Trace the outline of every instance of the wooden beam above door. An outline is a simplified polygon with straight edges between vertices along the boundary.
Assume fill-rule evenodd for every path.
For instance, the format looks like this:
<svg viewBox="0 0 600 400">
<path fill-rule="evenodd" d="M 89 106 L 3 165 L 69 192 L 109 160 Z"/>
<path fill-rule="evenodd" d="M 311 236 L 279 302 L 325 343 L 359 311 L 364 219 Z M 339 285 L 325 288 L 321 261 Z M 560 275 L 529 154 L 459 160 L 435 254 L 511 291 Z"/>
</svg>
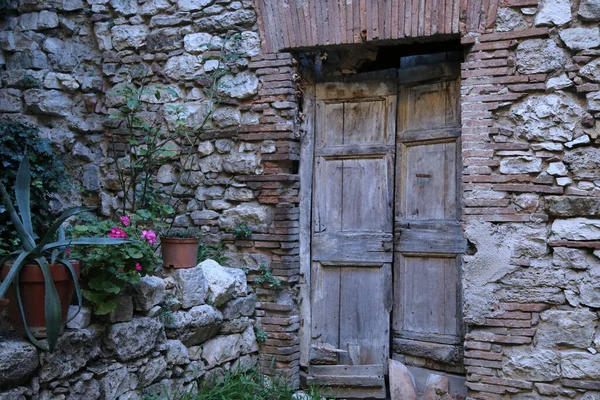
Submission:
<svg viewBox="0 0 600 400">
<path fill-rule="evenodd" d="M 365 43 L 386 40 L 441 38 L 472 32 L 483 32 L 488 25 L 494 23 L 498 0 L 259 0 L 254 0 L 257 11 L 264 52 L 274 52 L 286 49 L 294 49 L 333 45 Z"/>
</svg>

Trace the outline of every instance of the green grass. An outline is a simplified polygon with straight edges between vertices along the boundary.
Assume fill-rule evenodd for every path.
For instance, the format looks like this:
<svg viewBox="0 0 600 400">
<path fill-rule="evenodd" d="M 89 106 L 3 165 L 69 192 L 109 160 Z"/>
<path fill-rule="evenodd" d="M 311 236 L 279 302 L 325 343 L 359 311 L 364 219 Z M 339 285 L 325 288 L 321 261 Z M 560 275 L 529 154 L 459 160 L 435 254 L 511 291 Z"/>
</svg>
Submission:
<svg viewBox="0 0 600 400">
<path fill-rule="evenodd" d="M 201 384 L 197 393 L 186 393 L 168 397 L 159 397 L 153 399 L 160 400 L 259 400 L 293 400 L 294 388 L 288 384 L 284 378 L 275 378 L 266 376 L 260 371 L 256 369 L 248 369 L 226 372 L 224 376 L 220 377 L 213 383 L 204 379 Z M 325 398 L 324 391 L 317 387 L 310 387 L 304 391 L 310 400 L 320 400 Z"/>
</svg>

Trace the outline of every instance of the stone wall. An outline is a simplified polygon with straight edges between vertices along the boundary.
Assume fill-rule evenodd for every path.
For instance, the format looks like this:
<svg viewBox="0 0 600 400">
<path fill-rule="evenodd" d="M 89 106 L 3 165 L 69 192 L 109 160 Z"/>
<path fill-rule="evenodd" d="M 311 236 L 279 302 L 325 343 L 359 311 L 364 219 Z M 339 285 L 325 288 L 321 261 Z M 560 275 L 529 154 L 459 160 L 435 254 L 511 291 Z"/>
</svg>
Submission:
<svg viewBox="0 0 600 400">
<path fill-rule="evenodd" d="M 256 297 L 247 286 L 245 274 L 242 270 L 222 267 L 210 259 L 193 268 L 165 271 L 160 276 L 147 276 L 131 289 L 131 293 L 121 297 L 118 310 L 105 318 L 93 316 L 86 307 L 68 324 L 53 353 L 41 351 L 23 339 L 0 333 L 0 400 L 33 399 L 141 399 L 147 396 L 159 395 L 165 398 L 198 390 L 199 385 L 221 376 L 227 371 L 256 365 L 258 361 L 258 348 L 254 328 L 254 314 Z M 78 308 L 71 306 L 70 313 Z"/>
<path fill-rule="evenodd" d="M 462 75 L 462 139 L 464 228 L 471 245 L 463 263 L 464 320 L 467 326 L 465 358 L 470 390 L 473 399 L 595 398 L 600 390 L 600 337 L 597 332 L 599 303 L 600 191 L 598 138 L 600 110 L 600 4 L 595 0 L 492 0 L 483 2 L 491 12 L 477 30 L 461 32 L 466 52 Z M 210 243 L 224 242 L 232 266 L 249 266 L 251 281 L 257 277 L 259 264 L 266 264 L 283 283 L 278 289 L 264 284 L 256 290 L 256 320 L 269 336 L 260 354 L 260 364 L 268 369 L 271 365 L 297 382 L 300 362 L 298 332 L 301 323 L 296 285 L 299 280 L 299 133 L 297 125 L 302 118 L 295 62 L 289 53 L 261 54 L 256 17 L 251 1 L 209 0 L 21 0 L 0 26 L 0 113 L 5 116 L 20 116 L 37 124 L 65 152 L 70 169 L 84 190 L 79 196 L 85 204 L 99 204 L 104 215 L 112 215 L 121 202 L 108 161 L 108 140 L 115 128 L 107 116 L 116 104 L 107 92 L 125 81 L 132 68 L 143 71 L 152 84 L 173 86 L 177 95 L 163 97 L 149 106 L 160 119 L 170 105 L 186 104 L 190 112 L 185 122 L 194 125 L 203 102 L 201 77 L 215 68 L 214 53 L 204 45 L 223 41 L 232 33 L 241 33 L 240 57 L 222 83 L 224 101 L 214 114 L 198 148 L 193 185 L 201 182 L 203 186 L 187 199 L 176 224 L 199 226 Z M 160 171 L 158 180 L 168 188 L 178 175 L 174 160 Z M 248 239 L 236 240 L 231 233 L 234 226 L 245 219 L 254 233 Z"/>
<path fill-rule="evenodd" d="M 471 398 L 479 399 L 597 398 L 600 394 L 600 338 L 598 328 L 600 256 L 599 250 L 600 159 L 598 151 L 600 78 L 600 2 L 592 0 L 573 1 L 563 0 L 511 0 L 497 3 L 495 23 L 476 32 L 466 32 L 462 40 L 468 51 L 462 72 L 462 112 L 463 196 L 465 231 L 471 247 L 463 265 L 464 316 L 467 327 L 465 358 Z"/>
<path fill-rule="evenodd" d="M 234 34 L 241 35 L 233 50 L 241 56 L 229 64 L 230 72 L 218 80 L 219 93 L 222 99 L 201 135 L 189 179 L 182 179 L 176 193 L 186 193 L 174 225 L 200 227 L 206 244 L 224 243 L 230 266 L 249 267 L 251 281 L 258 275 L 258 266 L 264 263 L 283 284 L 276 289 L 265 285 L 257 290 L 259 324 L 269 334 L 261 356 L 261 364 L 298 380 L 299 356 L 297 333 L 300 325 L 294 288 L 299 276 L 298 209 L 298 180 L 299 138 L 295 127 L 297 111 L 296 86 L 293 78 L 294 62 L 290 54 L 261 54 L 256 17 L 251 0 L 146 0 L 24 0 L 12 2 L 16 8 L 0 23 L 0 116 L 26 119 L 40 126 L 43 134 L 51 138 L 65 155 L 70 170 L 80 188 L 61 201 L 99 205 L 103 216 L 112 216 L 123 203 L 116 181 L 110 145 L 113 134 L 119 130 L 109 116 L 119 105 L 111 91 L 126 82 L 140 82 L 140 72 L 150 87 L 169 86 L 175 93 L 148 100 L 149 115 L 161 122 L 172 123 L 170 107 L 184 104 L 187 111 L 183 124 L 193 129 L 202 119 L 207 100 L 202 91 L 206 76 L 218 66 L 218 53 L 206 44 L 218 46 Z M 156 180 L 167 188 L 172 187 L 178 176 L 177 164 L 182 159 L 175 158 L 160 169 Z M 247 222 L 254 235 L 244 240 L 234 240 L 232 229 L 242 221 Z"/>
</svg>

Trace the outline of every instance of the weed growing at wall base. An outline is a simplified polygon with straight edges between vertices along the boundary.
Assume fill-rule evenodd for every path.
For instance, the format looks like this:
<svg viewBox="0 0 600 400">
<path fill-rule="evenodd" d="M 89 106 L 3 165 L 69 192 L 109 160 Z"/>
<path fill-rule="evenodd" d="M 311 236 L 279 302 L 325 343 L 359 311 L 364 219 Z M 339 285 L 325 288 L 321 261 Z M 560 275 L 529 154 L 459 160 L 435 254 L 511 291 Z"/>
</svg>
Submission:
<svg viewBox="0 0 600 400">
<path fill-rule="evenodd" d="M 295 390 L 293 386 L 289 385 L 285 378 L 280 377 L 276 378 L 270 377 L 264 374 L 260 370 L 253 368 L 241 369 L 226 372 L 222 377 L 217 378 L 214 382 L 210 379 L 203 379 L 198 390 L 194 390 L 183 394 L 162 394 L 147 398 L 149 400 L 297 400 L 294 396 Z M 304 396 L 299 398 L 307 400 L 324 400 L 328 398 L 322 389 L 318 387 L 309 387 L 305 392 Z"/>
</svg>

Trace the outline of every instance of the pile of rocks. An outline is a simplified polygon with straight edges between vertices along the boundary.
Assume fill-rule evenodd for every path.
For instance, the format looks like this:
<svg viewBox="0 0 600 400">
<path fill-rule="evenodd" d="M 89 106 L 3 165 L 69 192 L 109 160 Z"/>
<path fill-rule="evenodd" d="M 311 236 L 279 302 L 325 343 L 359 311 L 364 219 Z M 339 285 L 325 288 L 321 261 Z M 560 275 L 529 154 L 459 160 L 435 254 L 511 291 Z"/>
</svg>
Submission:
<svg viewBox="0 0 600 400">
<path fill-rule="evenodd" d="M 30 399 L 141 399 L 144 395 L 173 394 L 198 390 L 198 382 L 220 376 L 226 371 L 255 364 L 258 348 L 254 331 L 255 294 L 249 293 L 244 272 L 239 269 L 223 267 L 210 259 L 193 268 L 163 271 L 160 276 L 146 276 L 133 289 L 130 295 L 123 296 L 116 311 L 102 321 L 92 315 L 87 307 L 68 325 L 53 353 L 42 352 L 24 339 L 0 339 L 0 400 Z"/>
</svg>

